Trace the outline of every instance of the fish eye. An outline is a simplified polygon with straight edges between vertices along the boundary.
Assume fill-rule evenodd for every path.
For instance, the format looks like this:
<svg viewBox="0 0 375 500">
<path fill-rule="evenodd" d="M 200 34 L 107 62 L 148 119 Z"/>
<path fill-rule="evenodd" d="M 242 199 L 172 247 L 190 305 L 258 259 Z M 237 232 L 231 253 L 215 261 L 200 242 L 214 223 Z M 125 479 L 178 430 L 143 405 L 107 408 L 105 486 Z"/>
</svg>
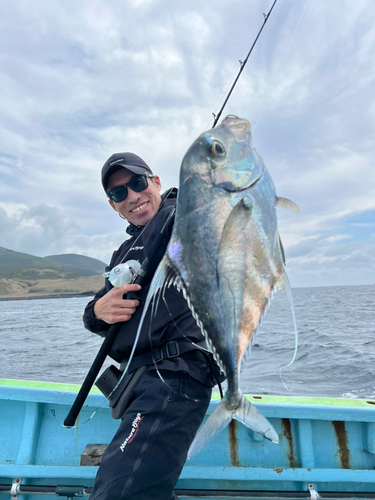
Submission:
<svg viewBox="0 0 375 500">
<path fill-rule="evenodd" d="M 211 152 L 216 156 L 221 156 L 219 157 L 225 156 L 226 152 L 224 147 L 221 143 L 217 141 L 213 141 L 210 148 Z"/>
</svg>

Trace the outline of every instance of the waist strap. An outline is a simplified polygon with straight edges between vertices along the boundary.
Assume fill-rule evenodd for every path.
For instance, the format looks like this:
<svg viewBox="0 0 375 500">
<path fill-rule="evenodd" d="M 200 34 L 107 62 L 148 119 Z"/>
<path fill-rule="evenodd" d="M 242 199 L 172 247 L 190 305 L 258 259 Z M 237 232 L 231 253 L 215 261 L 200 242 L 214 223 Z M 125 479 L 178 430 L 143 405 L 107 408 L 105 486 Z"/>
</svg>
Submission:
<svg viewBox="0 0 375 500">
<path fill-rule="evenodd" d="M 201 341 L 194 343 L 184 340 L 179 342 L 175 341 L 171 341 L 163 345 L 155 347 L 150 351 L 141 355 L 134 356 L 129 366 L 128 373 L 142 366 L 149 365 L 160 362 L 164 359 L 170 359 L 176 357 L 193 350 L 202 348 L 207 349 L 205 341 Z M 123 371 L 126 367 L 128 363 L 127 358 L 121 361 L 120 370 Z"/>
</svg>

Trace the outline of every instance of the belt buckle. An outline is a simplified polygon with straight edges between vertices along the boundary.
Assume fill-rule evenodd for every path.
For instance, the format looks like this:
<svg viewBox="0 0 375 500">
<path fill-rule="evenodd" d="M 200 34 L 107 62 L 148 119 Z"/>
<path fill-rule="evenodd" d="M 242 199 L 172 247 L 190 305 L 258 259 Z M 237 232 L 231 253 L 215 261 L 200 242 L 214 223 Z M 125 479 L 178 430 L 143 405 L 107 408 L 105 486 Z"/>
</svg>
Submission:
<svg viewBox="0 0 375 500">
<path fill-rule="evenodd" d="M 158 363 L 159 361 L 163 360 L 164 356 L 163 355 L 163 350 L 159 347 L 158 346 L 154 348 L 152 352 L 152 355 L 154 363 Z"/>
<path fill-rule="evenodd" d="M 175 341 L 169 341 L 165 346 L 166 354 L 168 358 L 173 358 L 179 356 L 180 353 L 178 343 Z"/>
</svg>

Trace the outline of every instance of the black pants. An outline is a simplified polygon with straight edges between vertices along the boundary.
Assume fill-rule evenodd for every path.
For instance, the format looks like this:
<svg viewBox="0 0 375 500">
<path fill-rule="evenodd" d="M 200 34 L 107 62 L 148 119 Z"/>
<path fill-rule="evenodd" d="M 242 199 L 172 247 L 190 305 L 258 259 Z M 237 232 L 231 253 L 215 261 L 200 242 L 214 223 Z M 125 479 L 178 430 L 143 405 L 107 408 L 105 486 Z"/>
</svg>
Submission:
<svg viewBox="0 0 375 500">
<path fill-rule="evenodd" d="M 211 388 L 203 385 L 185 373 L 166 371 L 161 372 L 165 382 L 162 381 L 156 371 L 149 369 L 143 375 L 134 392 L 134 397 L 125 413 L 119 428 L 104 455 L 95 480 L 90 500 L 173 500 L 178 499 L 173 490 L 186 460 L 187 452 L 208 407 L 211 395 Z"/>
</svg>

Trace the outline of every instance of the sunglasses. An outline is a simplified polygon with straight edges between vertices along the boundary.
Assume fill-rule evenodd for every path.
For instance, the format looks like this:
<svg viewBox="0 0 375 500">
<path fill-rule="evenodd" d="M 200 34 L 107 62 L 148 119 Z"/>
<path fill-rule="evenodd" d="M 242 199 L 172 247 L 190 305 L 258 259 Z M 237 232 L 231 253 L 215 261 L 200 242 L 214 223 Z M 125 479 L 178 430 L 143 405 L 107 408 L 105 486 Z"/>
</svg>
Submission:
<svg viewBox="0 0 375 500">
<path fill-rule="evenodd" d="M 148 174 L 142 174 L 140 175 L 135 175 L 128 183 L 121 185 L 117 186 L 110 190 L 107 194 L 110 199 L 116 203 L 123 201 L 127 198 L 128 192 L 128 187 L 135 192 L 140 192 L 144 190 L 148 187 L 148 178 L 152 178 L 155 176 Z"/>
</svg>

